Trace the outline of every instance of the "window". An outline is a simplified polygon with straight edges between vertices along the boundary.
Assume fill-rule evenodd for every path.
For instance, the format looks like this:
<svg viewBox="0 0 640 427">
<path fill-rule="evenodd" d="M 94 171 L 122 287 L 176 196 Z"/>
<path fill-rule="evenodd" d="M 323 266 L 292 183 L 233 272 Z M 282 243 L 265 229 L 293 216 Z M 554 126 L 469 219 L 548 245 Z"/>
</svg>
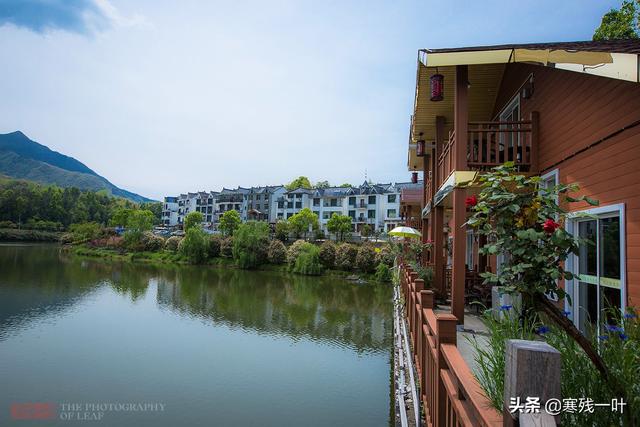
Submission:
<svg viewBox="0 0 640 427">
<path fill-rule="evenodd" d="M 330 205 L 331 207 L 335 207 L 338 206 L 338 199 L 334 198 L 330 199 Z"/>
<path fill-rule="evenodd" d="M 349 197 L 349 205 L 354 206 L 356 205 L 356 197 Z"/>
<path fill-rule="evenodd" d="M 376 211 L 374 210 L 368 210 L 368 213 L 367 218 L 372 219 L 376 217 Z"/>
<path fill-rule="evenodd" d="M 287 208 L 290 209 L 292 209 L 294 205 L 293 202 L 288 202 L 287 204 Z"/>
<path fill-rule="evenodd" d="M 390 218 L 396 218 L 396 209 L 388 209 L 387 212 L 387 217 Z"/>
<path fill-rule="evenodd" d="M 314 198 L 313 201 L 313 206 L 320 206 L 320 198 Z"/>
<path fill-rule="evenodd" d="M 302 198 L 302 194 L 296 194 L 295 197 L 296 199 L 300 199 Z"/>
<path fill-rule="evenodd" d="M 293 213 L 287 213 L 287 219 L 291 218 L 293 215 Z"/>
<path fill-rule="evenodd" d="M 387 202 L 390 203 L 396 203 L 396 194 L 389 194 L 387 197 Z"/>
<path fill-rule="evenodd" d="M 207 215 L 206 217 L 206 221 L 209 222 L 211 222 L 211 215 Z"/>
<path fill-rule="evenodd" d="M 284 202 L 282 201 L 278 201 L 277 206 L 280 209 L 284 208 Z"/>
<path fill-rule="evenodd" d="M 466 252 L 465 256 L 467 269 L 470 270 L 474 270 L 474 237 L 473 230 L 467 230 L 466 235 Z"/>
<path fill-rule="evenodd" d="M 295 208 L 298 209 L 302 208 L 302 203 L 301 201 L 297 201 L 296 203 L 295 201 Z"/>
<path fill-rule="evenodd" d="M 356 211 L 354 210 L 350 210 L 349 209 L 348 214 L 354 221 L 356 218 Z"/>
<path fill-rule="evenodd" d="M 376 202 L 376 196 L 368 196 L 368 204 L 375 204 Z"/>
<path fill-rule="evenodd" d="M 323 213 L 322 218 L 326 220 L 330 219 L 332 212 L 328 212 L 326 211 L 324 212 Z M 313 212 L 317 214 L 319 213 L 315 212 Z"/>
<path fill-rule="evenodd" d="M 624 232 L 622 228 L 624 221 L 624 205 L 620 204 L 590 209 L 582 212 L 594 215 L 596 218 L 576 218 L 569 222 L 568 230 L 582 238 L 590 240 L 594 244 L 580 244 L 578 255 L 569 260 L 568 269 L 580 277 L 567 282 L 566 287 L 567 292 L 573 295 L 573 320 L 582 332 L 587 332 L 590 327 L 608 321 L 606 310 L 613 308 L 621 310 L 625 310 L 625 277 Z"/>
</svg>

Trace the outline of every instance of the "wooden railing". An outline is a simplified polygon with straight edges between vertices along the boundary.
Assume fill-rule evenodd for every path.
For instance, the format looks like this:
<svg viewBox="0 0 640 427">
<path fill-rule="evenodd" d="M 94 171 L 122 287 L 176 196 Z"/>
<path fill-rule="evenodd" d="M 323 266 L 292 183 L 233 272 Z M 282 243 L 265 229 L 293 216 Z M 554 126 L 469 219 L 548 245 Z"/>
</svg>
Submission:
<svg viewBox="0 0 640 427">
<path fill-rule="evenodd" d="M 467 143 L 466 158 L 461 160 L 465 170 L 479 170 L 483 171 L 507 162 L 513 162 L 518 170 L 522 172 L 537 172 L 538 166 L 538 136 L 539 118 L 537 112 L 532 112 L 530 120 L 512 121 L 469 122 Z M 439 155 L 437 164 L 439 181 L 437 187 L 441 185 L 455 169 L 456 163 L 455 154 L 456 134 L 452 130 Z"/>
<path fill-rule="evenodd" d="M 454 156 L 455 132 L 451 131 L 449 134 L 449 139 L 444 145 L 440 154 L 438 158 L 438 175 L 440 182 L 437 183 L 438 187 L 447 179 L 451 172 L 455 169 Z"/>
<path fill-rule="evenodd" d="M 424 289 L 424 283 L 408 264 L 400 263 L 400 286 L 405 302 L 405 314 L 409 327 L 409 334 L 413 347 L 413 356 L 418 374 L 425 417 L 425 425 L 430 426 L 501 426 L 503 422 L 503 415 L 492 407 L 456 346 L 456 317 L 448 313 L 439 313 L 434 311 L 434 295 L 432 291 Z"/>
</svg>

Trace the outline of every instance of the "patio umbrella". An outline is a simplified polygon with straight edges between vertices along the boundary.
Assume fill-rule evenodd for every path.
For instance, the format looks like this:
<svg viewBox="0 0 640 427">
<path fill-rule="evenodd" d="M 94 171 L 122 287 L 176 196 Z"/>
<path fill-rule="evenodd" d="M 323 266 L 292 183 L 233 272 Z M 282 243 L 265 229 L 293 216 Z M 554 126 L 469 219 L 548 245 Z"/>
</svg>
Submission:
<svg viewBox="0 0 640 427">
<path fill-rule="evenodd" d="M 421 237 L 421 233 L 415 229 L 410 227 L 404 226 L 398 226 L 400 227 L 396 227 L 388 233 L 389 235 L 394 236 L 408 238 L 417 238 Z"/>
</svg>

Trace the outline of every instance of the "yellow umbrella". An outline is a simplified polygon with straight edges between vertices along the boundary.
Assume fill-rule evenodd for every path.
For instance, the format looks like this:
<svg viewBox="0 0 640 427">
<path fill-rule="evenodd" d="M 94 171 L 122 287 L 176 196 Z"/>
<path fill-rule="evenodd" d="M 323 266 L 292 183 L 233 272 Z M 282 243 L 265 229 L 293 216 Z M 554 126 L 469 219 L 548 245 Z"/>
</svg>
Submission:
<svg viewBox="0 0 640 427">
<path fill-rule="evenodd" d="M 398 226 L 400 227 L 396 227 L 388 233 L 389 235 L 393 236 L 409 238 L 417 238 L 421 237 L 421 233 L 415 229 L 410 227 L 404 226 Z"/>
</svg>

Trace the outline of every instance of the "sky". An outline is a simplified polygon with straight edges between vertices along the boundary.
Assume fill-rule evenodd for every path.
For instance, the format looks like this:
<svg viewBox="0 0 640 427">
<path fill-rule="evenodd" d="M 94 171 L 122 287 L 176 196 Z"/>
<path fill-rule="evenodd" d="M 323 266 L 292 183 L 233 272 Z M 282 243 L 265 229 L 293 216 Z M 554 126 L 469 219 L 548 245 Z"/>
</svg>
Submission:
<svg viewBox="0 0 640 427">
<path fill-rule="evenodd" d="M 409 122 L 414 101 L 417 49 L 531 42 L 589 40 L 604 13 L 621 1 L 547 0 L 494 1 L 260 0 L 207 1 L 115 0 L 0 0 L 0 95 L 0 134 L 20 130 L 33 140 L 79 160 L 120 187 L 157 199 L 189 191 L 286 183 L 303 174 L 313 181 L 360 184 L 367 177 L 375 182 L 409 181 L 406 163 Z"/>
</svg>

